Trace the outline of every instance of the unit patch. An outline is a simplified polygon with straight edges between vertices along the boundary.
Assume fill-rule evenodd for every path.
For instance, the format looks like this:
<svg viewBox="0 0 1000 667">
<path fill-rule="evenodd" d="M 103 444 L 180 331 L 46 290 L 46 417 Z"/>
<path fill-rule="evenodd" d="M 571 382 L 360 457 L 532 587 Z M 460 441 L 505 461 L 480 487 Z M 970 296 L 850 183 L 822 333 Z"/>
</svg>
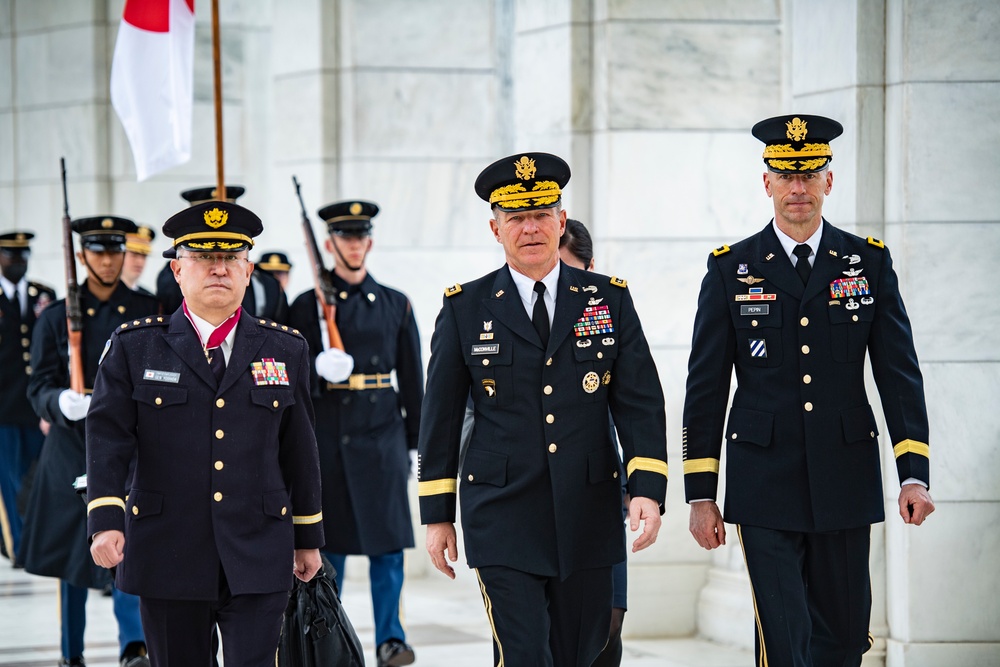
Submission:
<svg viewBox="0 0 1000 667">
<path fill-rule="evenodd" d="M 749 341 L 751 357 L 762 358 L 767 358 L 766 344 L 765 340 L 761 339 L 750 339 Z"/>
</svg>

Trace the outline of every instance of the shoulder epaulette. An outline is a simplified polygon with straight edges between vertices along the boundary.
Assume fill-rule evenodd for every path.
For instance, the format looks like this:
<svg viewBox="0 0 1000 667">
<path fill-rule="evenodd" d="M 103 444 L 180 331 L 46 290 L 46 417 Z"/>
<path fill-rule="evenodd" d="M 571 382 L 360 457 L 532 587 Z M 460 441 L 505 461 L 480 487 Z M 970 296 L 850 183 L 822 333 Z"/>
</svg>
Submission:
<svg viewBox="0 0 1000 667">
<path fill-rule="evenodd" d="M 727 245 L 724 245 L 712 251 L 713 256 L 719 256 L 729 252 L 731 248 Z"/>
<path fill-rule="evenodd" d="M 460 284 L 457 283 L 452 286 L 445 288 L 445 297 L 451 297 L 458 294 L 462 292 L 462 288 Z"/>
<path fill-rule="evenodd" d="M 884 242 L 878 239 L 868 236 L 867 239 L 867 243 L 878 248 L 884 248 Z"/>
<path fill-rule="evenodd" d="M 627 287 L 627 280 L 613 276 L 610 279 L 610 283 L 615 286 L 622 288 Z"/>
<path fill-rule="evenodd" d="M 282 331 L 291 335 L 301 337 L 301 334 L 299 330 L 276 322 L 275 321 L 263 318 L 258 318 L 257 321 L 260 326 L 277 331 Z"/>
<path fill-rule="evenodd" d="M 153 326 L 165 326 L 169 324 L 169 318 L 162 316 L 151 316 L 126 322 L 120 325 L 116 331 L 120 332 L 133 329 L 138 329 Z"/>
</svg>

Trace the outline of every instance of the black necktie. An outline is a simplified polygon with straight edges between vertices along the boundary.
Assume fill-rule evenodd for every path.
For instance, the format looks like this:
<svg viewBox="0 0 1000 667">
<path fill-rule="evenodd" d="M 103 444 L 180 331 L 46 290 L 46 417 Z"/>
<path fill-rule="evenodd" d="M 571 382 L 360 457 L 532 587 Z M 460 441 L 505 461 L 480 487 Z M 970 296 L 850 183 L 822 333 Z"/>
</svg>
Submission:
<svg viewBox="0 0 1000 667">
<path fill-rule="evenodd" d="M 805 244 L 799 244 L 794 247 L 793 253 L 797 258 L 795 268 L 801 279 L 804 285 L 807 283 L 811 271 L 811 267 L 808 258 L 811 253 L 811 249 L 809 245 Z"/>
<path fill-rule="evenodd" d="M 542 342 L 543 346 L 547 346 L 550 332 L 550 324 L 547 310 L 544 300 L 545 286 L 543 282 L 537 281 L 533 288 L 537 295 L 532 314 L 532 323 L 538 334 Z"/>
<path fill-rule="evenodd" d="M 22 315 L 20 302 L 19 295 L 17 288 L 15 287 L 11 303 L 18 319 L 22 319 Z"/>
<path fill-rule="evenodd" d="M 210 367 L 218 383 L 221 383 L 226 368 L 224 355 L 221 346 L 209 350 Z"/>
</svg>

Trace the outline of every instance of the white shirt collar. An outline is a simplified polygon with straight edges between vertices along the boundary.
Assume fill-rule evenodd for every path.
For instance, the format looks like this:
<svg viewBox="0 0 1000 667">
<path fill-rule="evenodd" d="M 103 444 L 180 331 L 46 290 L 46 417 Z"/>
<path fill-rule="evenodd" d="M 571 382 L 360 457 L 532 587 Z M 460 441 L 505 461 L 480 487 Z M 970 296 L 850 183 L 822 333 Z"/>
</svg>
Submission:
<svg viewBox="0 0 1000 667">
<path fill-rule="evenodd" d="M 512 277 L 528 316 L 531 317 L 536 296 L 534 289 L 535 281 L 508 265 Z M 540 280 L 547 287 L 544 294 L 547 311 L 551 325 L 555 309 L 555 297 L 558 286 L 561 262 L 557 261 L 555 267 L 545 276 Z"/>
<path fill-rule="evenodd" d="M 188 307 L 189 321 L 193 324 L 199 336 L 201 345 L 204 349 L 212 333 L 217 327 L 197 315 Z M 226 362 L 228 363 L 235 339 L 237 324 L 228 334 L 221 345 Z M 235 317 L 235 312 L 229 318 Z"/>
<path fill-rule="evenodd" d="M 774 220 L 772 220 L 772 227 L 786 255 L 794 266 L 798 258 L 794 254 L 794 248 L 800 243 L 786 234 L 779 228 Z M 805 242 L 810 248 L 812 252 L 808 259 L 810 266 L 813 266 L 816 258 L 822 234 L 825 221 L 821 221 L 820 225 L 814 233 Z"/>
<path fill-rule="evenodd" d="M 8 300 L 13 300 L 13 296 L 16 291 L 20 300 L 21 310 L 20 316 L 25 314 L 27 306 L 27 281 L 24 277 L 15 285 L 0 273 L 0 286 Z"/>
</svg>

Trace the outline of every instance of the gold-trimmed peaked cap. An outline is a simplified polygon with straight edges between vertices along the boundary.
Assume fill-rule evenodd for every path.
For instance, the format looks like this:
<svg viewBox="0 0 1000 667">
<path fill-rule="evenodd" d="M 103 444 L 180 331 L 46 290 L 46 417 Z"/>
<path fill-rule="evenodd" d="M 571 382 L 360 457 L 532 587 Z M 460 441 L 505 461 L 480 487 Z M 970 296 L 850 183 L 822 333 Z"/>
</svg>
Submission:
<svg viewBox="0 0 1000 667">
<path fill-rule="evenodd" d="M 317 211 L 317 215 L 326 222 L 328 233 L 340 236 L 351 236 L 362 237 L 369 236 L 373 227 L 371 219 L 379 213 L 379 206 L 372 202 L 360 200 L 345 200 L 326 205 Z"/>
<path fill-rule="evenodd" d="M 164 223 L 162 232 L 167 237 L 173 239 L 173 247 L 163 253 L 165 257 L 175 257 L 177 248 L 181 247 L 196 252 L 233 252 L 254 247 L 253 239 L 263 231 L 263 225 L 259 217 L 248 209 L 234 203 L 223 201 L 207 201 L 188 207 L 175 214 Z"/>
<path fill-rule="evenodd" d="M 16 231 L 0 234 L 0 248 L 9 251 L 25 251 L 29 249 L 30 241 L 34 237 L 34 233 L 23 231 Z"/>
<path fill-rule="evenodd" d="M 287 272 L 293 267 L 286 254 L 281 252 L 266 252 L 261 255 L 261 259 L 255 264 L 255 269 L 267 272 Z"/>
<path fill-rule="evenodd" d="M 479 197 L 504 211 L 518 211 L 554 207 L 560 202 L 562 190 L 570 180 L 571 172 L 569 166 L 563 159 L 551 154 L 538 152 L 516 154 L 497 161 L 485 168 L 479 175 L 475 183 L 475 191 Z"/>
<path fill-rule="evenodd" d="M 124 252 L 126 244 L 126 235 L 137 231 L 137 226 L 132 220 L 122 217 L 104 215 L 106 216 L 93 216 L 74 219 L 71 223 L 71 229 L 79 235 L 82 247 L 95 252 Z"/>
<path fill-rule="evenodd" d="M 217 197 L 217 186 L 207 186 L 189 189 L 181 192 L 180 196 L 192 205 L 214 200 L 224 200 L 234 204 L 237 199 L 245 193 L 245 187 L 237 185 L 225 185 L 226 190 L 225 197 L 221 198 Z"/>
<path fill-rule="evenodd" d="M 795 114 L 769 118 L 756 123 L 751 130 L 753 135 L 766 144 L 763 156 L 764 161 L 770 171 L 781 173 L 807 173 L 819 171 L 826 168 L 832 159 L 831 141 L 843 134 L 843 127 L 839 122 L 822 116 Z"/>
<path fill-rule="evenodd" d="M 147 226 L 138 224 L 136 233 L 130 233 L 126 234 L 126 249 L 127 251 L 143 255 L 150 255 L 152 248 L 151 243 L 156 235 L 154 230 Z"/>
</svg>

